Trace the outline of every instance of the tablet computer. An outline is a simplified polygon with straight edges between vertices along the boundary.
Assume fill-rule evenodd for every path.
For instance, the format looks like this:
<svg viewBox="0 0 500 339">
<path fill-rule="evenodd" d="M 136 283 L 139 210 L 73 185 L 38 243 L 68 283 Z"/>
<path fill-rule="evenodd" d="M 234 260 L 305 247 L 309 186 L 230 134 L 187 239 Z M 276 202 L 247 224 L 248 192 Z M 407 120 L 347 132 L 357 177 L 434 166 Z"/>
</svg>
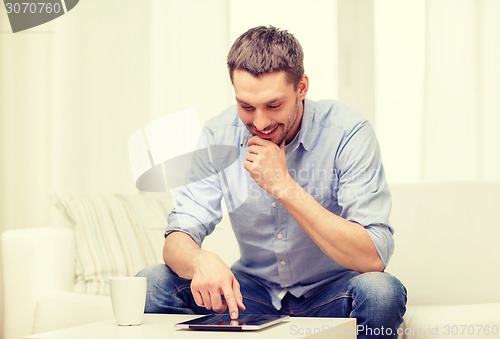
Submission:
<svg viewBox="0 0 500 339">
<path fill-rule="evenodd" d="M 176 327 L 197 330 L 222 331 L 252 331 L 259 330 L 290 319 L 288 315 L 251 314 L 241 314 L 237 320 L 231 320 L 229 314 L 212 314 L 182 322 L 176 324 Z"/>
</svg>

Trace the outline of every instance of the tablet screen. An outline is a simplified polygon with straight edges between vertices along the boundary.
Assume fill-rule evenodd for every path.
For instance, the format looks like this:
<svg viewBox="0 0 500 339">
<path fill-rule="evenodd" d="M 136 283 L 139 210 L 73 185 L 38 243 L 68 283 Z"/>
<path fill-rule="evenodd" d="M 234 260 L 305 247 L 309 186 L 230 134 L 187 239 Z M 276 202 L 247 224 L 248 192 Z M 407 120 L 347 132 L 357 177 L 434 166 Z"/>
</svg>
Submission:
<svg viewBox="0 0 500 339">
<path fill-rule="evenodd" d="M 211 314 L 194 319 L 176 324 L 177 327 L 186 328 L 197 330 L 217 330 L 234 331 L 257 330 L 276 324 L 289 318 L 289 316 L 285 315 L 250 314 L 240 314 L 239 319 L 233 322 L 228 314 Z"/>
</svg>

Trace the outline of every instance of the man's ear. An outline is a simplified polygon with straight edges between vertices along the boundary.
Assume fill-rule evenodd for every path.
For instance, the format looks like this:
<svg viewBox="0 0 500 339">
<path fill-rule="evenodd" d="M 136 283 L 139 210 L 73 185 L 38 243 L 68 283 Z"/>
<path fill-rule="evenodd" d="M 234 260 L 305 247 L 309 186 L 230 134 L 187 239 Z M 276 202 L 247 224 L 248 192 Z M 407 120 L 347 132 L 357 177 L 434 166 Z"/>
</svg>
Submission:
<svg viewBox="0 0 500 339">
<path fill-rule="evenodd" d="M 307 75 L 303 73 L 302 77 L 297 86 L 297 93 L 299 96 L 300 100 L 303 100 L 306 96 L 308 91 L 309 85 L 309 80 Z"/>
</svg>

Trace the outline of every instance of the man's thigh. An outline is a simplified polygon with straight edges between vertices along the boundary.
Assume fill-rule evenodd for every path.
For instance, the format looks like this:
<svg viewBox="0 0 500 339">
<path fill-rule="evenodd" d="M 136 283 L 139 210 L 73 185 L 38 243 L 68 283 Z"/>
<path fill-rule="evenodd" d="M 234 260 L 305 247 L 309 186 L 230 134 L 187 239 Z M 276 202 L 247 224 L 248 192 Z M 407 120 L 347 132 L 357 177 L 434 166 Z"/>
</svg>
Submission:
<svg viewBox="0 0 500 339">
<path fill-rule="evenodd" d="M 327 283 L 320 287 L 312 291 L 310 295 L 297 298 L 288 293 L 282 301 L 282 312 L 292 316 L 307 317 L 348 317 L 352 307 L 353 296 L 348 286 L 351 279 L 360 274 L 356 272 L 348 272 L 340 279 Z"/>
<path fill-rule="evenodd" d="M 259 283 L 256 279 L 244 273 L 238 272 L 234 272 L 235 276 L 238 281 L 240 285 L 240 289 L 243 296 L 243 302 L 246 308 L 247 309 L 241 313 L 252 314 L 279 314 L 279 312 L 272 304 L 271 298 L 264 286 Z"/>
<path fill-rule="evenodd" d="M 316 317 L 355 317 L 361 319 L 373 319 L 375 314 L 387 313 L 394 314 L 404 314 L 406 299 L 406 292 L 403 285 L 394 277 L 387 273 L 375 272 L 361 274 L 357 272 L 349 272 L 343 278 L 326 284 L 321 288 L 315 290 L 313 294 L 308 297 L 296 298 L 288 294 L 283 301 L 283 308 L 282 312 L 287 312 L 291 315 L 295 316 Z M 394 322 L 399 321 L 396 318 Z"/>
<path fill-rule="evenodd" d="M 167 266 L 162 264 L 151 266 L 146 268 L 136 275 L 147 277 L 147 290 L 145 310 L 146 313 L 188 314 L 205 314 L 210 313 L 205 308 L 197 306 L 192 295 L 190 288 L 191 281 L 182 278 L 177 275 Z"/>
</svg>

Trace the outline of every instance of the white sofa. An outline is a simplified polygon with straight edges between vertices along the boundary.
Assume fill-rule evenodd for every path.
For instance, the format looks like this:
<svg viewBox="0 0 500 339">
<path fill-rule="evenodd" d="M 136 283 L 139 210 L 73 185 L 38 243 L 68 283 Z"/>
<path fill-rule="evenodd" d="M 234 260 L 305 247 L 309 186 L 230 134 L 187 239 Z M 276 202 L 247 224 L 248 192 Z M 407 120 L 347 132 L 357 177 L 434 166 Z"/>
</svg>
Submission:
<svg viewBox="0 0 500 339">
<path fill-rule="evenodd" d="M 500 218 L 497 213 L 500 208 L 500 183 L 453 182 L 445 183 L 392 186 L 393 202 L 392 222 L 396 229 L 396 250 L 387 270 L 400 278 L 407 288 L 409 300 L 405 322 L 401 329 L 400 337 L 417 338 L 490 338 L 500 336 L 500 273 L 498 268 L 500 260 Z M 18 339 L 28 334 L 86 323 L 112 317 L 109 296 L 81 292 L 75 277 L 81 274 L 81 263 L 74 257 L 79 255 L 78 231 L 73 227 L 53 227 L 11 230 L 2 235 L 4 278 L 4 339 Z M 236 258 L 237 249 L 231 229 L 223 222 L 212 237 L 207 238 L 205 247 L 220 253 L 229 264 Z M 151 242 L 151 249 L 159 254 L 154 260 L 161 260 L 161 230 L 156 226 L 147 231 L 160 240 Z"/>
</svg>

